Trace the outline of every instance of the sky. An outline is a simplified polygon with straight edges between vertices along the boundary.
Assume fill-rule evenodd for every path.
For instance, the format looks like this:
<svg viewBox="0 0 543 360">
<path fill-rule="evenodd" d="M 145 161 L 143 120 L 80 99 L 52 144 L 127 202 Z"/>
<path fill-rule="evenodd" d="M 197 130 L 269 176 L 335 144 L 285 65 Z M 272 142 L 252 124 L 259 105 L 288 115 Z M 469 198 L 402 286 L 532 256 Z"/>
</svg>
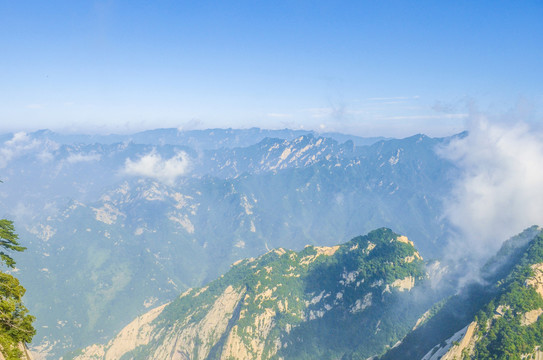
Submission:
<svg viewBox="0 0 543 360">
<path fill-rule="evenodd" d="M 175 1 L 171 0 L 29 1 L 0 0 L 0 132 L 30 131 L 46 128 L 61 132 L 124 133 L 154 128 L 175 127 L 182 129 L 223 127 L 244 128 L 248 127 L 308 129 L 349 133 L 364 136 L 408 136 L 417 132 L 439 137 L 463 131 L 472 114 L 481 113 L 504 116 L 539 125 L 543 119 L 543 1 L 315 1 L 293 0 L 261 1 Z"/>
</svg>

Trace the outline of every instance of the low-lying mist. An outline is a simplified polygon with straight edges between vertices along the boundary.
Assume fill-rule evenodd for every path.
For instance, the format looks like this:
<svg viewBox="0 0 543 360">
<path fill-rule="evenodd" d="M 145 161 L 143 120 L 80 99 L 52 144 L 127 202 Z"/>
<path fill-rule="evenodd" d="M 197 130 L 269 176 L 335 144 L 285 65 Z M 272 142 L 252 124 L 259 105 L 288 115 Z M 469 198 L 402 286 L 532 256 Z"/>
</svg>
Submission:
<svg viewBox="0 0 543 360">
<path fill-rule="evenodd" d="M 459 136 L 440 149 L 440 154 L 455 163 L 458 173 L 451 192 L 446 198 L 444 204 L 444 218 L 450 223 L 453 230 L 444 253 L 446 263 L 453 266 L 462 266 L 466 281 L 477 277 L 477 269 L 496 252 L 505 240 L 534 224 L 543 225 L 543 134 L 525 123 L 492 122 L 485 117 L 479 116 L 469 121 L 467 136 Z"/>
</svg>

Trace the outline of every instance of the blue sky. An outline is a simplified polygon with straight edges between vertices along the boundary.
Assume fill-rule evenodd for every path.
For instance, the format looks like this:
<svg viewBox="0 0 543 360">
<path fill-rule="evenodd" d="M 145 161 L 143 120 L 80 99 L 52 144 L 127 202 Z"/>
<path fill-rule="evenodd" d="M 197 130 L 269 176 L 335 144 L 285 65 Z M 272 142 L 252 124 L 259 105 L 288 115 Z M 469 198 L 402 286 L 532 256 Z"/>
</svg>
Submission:
<svg viewBox="0 0 543 360">
<path fill-rule="evenodd" d="M 463 130 L 467 117 L 475 110 L 518 118 L 537 123 L 543 118 L 543 1 L 171 1 L 167 0 L 147 1 L 20 1 L 0 0 L 0 131 L 34 130 L 44 128 L 67 132 L 80 131 L 105 133 L 138 131 L 147 128 L 170 127 L 191 128 L 232 127 L 301 128 L 355 133 L 361 135 L 405 136 L 421 132 L 433 135 L 444 135 Z"/>
</svg>

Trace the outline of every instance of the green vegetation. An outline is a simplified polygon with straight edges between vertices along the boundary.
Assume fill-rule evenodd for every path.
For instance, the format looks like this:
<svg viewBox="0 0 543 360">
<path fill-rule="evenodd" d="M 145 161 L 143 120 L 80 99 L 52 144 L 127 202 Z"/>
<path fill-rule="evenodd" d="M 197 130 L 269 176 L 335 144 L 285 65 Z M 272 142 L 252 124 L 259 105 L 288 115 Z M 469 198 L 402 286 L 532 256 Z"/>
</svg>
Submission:
<svg viewBox="0 0 543 360">
<path fill-rule="evenodd" d="M 30 342 L 35 332 L 32 324 L 34 317 L 28 314 L 28 311 L 22 302 L 22 298 L 26 290 L 21 286 L 16 278 L 9 274 L 0 271 L 0 349 L 6 359 L 21 359 L 21 354 L 18 345 L 22 343 L 26 343 Z M 0 219 L 0 246 L 1 250 L 22 251 L 26 249 L 18 244 L 18 236 L 15 232 L 13 224 L 10 220 Z M 6 266 L 10 268 L 14 268 L 15 262 L 11 256 L 2 251 L 0 253 L 1 262 Z"/>
<path fill-rule="evenodd" d="M 410 263 L 404 259 L 414 258 L 415 250 L 411 244 L 392 240 L 399 236 L 388 229 L 378 229 L 365 236 L 360 236 L 341 246 L 333 257 L 323 257 L 321 261 L 315 262 L 305 279 L 306 292 L 317 294 L 323 291 L 333 295 L 341 293 L 343 301 L 334 306 L 321 317 L 302 324 L 284 339 L 288 346 L 279 352 L 286 358 L 308 359 L 313 358 L 329 358 L 364 359 L 382 352 L 389 346 L 397 341 L 410 330 L 427 305 L 425 302 L 417 301 L 411 293 L 394 290 L 390 285 L 397 279 L 412 277 L 418 281 L 422 280 L 424 276 L 422 260 L 418 258 Z M 363 304 L 363 299 L 370 299 L 368 307 L 360 311 L 356 310 L 356 304 Z M 319 307 L 309 306 L 309 310 L 319 310 Z M 328 301 L 329 306 L 334 304 L 333 299 Z"/>
<path fill-rule="evenodd" d="M 522 354 L 532 354 L 537 346 L 543 346 L 543 319 L 539 318 L 532 324 L 522 324 L 522 318 L 525 313 L 532 310 L 543 309 L 543 299 L 532 286 L 527 285 L 527 280 L 535 275 L 531 265 L 543 263 L 543 236 L 540 234 L 531 241 L 529 247 L 520 261 L 509 275 L 498 284 L 498 293 L 476 317 L 479 327 L 479 340 L 475 347 L 472 359 L 521 359 Z M 496 310 L 501 307 L 503 315 Z"/>
<path fill-rule="evenodd" d="M 539 228 L 533 227 L 507 242 L 482 270 L 482 282 L 470 284 L 445 300 L 440 292 L 432 292 L 425 280 L 424 264 L 412 243 L 383 227 L 336 247 L 319 247 L 309 246 L 298 252 L 281 249 L 273 250 L 255 259 L 247 259 L 234 264 L 229 271 L 203 288 L 191 289 L 167 306 L 152 323 L 151 341 L 123 355 L 123 359 L 153 359 L 159 351 L 172 346 L 171 339 L 176 339 L 176 351 L 210 359 L 226 358 L 299 359 L 365 359 L 384 353 L 380 359 L 419 359 L 429 352 L 435 353 L 448 344 L 454 347 L 466 343 L 457 338 L 451 343 L 451 336 L 475 320 L 475 335 L 467 348 L 456 354 L 465 360 L 494 359 L 498 360 L 530 358 L 538 348 L 543 348 L 543 308 L 543 234 Z M 424 321 L 412 332 L 413 326 L 425 310 Z M 400 340 L 401 344 L 389 349 Z"/>
<path fill-rule="evenodd" d="M 151 343 L 139 347 L 124 355 L 128 358 L 140 359 L 153 358 L 155 351 L 174 337 L 186 338 L 182 333 L 192 335 L 182 350 L 188 354 L 205 354 L 209 358 L 225 357 L 225 346 L 232 333 L 249 357 L 268 359 L 282 358 L 297 359 L 332 358 L 359 359 L 382 353 L 386 348 L 400 339 L 409 331 L 428 305 L 417 297 L 411 287 L 422 282 L 426 276 L 422 260 L 411 243 L 388 229 L 381 228 L 336 247 L 320 247 L 308 246 L 300 252 L 281 249 L 273 250 L 258 258 L 244 260 L 232 266 L 229 271 L 203 288 L 191 289 L 167 306 L 151 324 L 155 327 Z M 229 323 L 225 328 L 207 328 L 201 332 L 197 332 L 208 324 L 209 316 L 223 318 L 222 323 Z M 233 293 L 239 300 L 229 305 L 233 310 L 224 311 L 225 293 Z"/>
<path fill-rule="evenodd" d="M 18 251 L 20 252 L 25 250 L 26 248 L 19 245 L 18 241 L 18 236 L 15 232 L 13 224 L 10 220 L 2 219 L 0 221 L 0 258 L 3 263 L 9 267 L 13 269 L 15 262 L 12 257 L 5 253 L 4 250 Z"/>
<path fill-rule="evenodd" d="M 534 353 L 537 347 L 543 347 L 543 317 L 538 317 L 539 311 L 543 310 L 543 298 L 533 286 L 530 279 L 541 275 L 536 265 L 543 263 L 543 236 L 540 228 L 532 227 L 505 243 L 501 250 L 483 268 L 482 274 L 486 284 L 471 284 L 456 295 L 449 298 L 437 312 L 422 326 L 408 335 L 398 347 L 390 350 L 381 360 L 404 358 L 421 358 L 432 349 L 437 350 L 434 346 L 441 343 L 457 331 L 473 321 L 477 323 L 475 341 L 474 345 L 462 351 L 463 359 L 481 360 L 492 359 L 506 360 L 515 359 L 521 360 Z M 532 321 L 527 321 L 526 313 L 533 311 Z"/>
</svg>

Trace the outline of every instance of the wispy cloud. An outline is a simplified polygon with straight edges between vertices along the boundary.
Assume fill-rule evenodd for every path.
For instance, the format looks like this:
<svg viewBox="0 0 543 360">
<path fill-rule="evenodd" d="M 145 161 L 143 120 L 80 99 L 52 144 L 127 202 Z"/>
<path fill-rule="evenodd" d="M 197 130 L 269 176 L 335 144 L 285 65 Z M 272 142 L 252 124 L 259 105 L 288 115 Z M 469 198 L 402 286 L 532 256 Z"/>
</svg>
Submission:
<svg viewBox="0 0 543 360">
<path fill-rule="evenodd" d="M 0 168 L 5 168 L 13 158 L 17 157 L 23 154 L 36 149 L 40 144 L 40 142 L 34 139 L 32 139 L 24 132 L 19 132 L 14 134 L 12 138 L 4 143 L 3 147 L 0 148 Z"/>
<path fill-rule="evenodd" d="M 292 114 L 282 113 L 269 113 L 265 115 L 270 118 L 292 118 L 293 116 Z"/>
<path fill-rule="evenodd" d="M 188 131 L 200 128 L 204 125 L 202 120 L 197 118 L 193 118 L 177 127 L 178 132 Z"/>
<path fill-rule="evenodd" d="M 301 110 L 304 111 L 302 112 L 308 113 L 311 118 L 322 118 L 331 116 L 333 112 L 333 108 L 329 107 L 320 107 L 316 108 L 309 108 Z"/>
<path fill-rule="evenodd" d="M 418 99 L 421 97 L 417 95 L 413 96 L 406 96 L 386 97 L 378 97 L 368 98 L 365 100 L 370 101 L 386 101 L 405 100 L 413 100 Z"/>
<path fill-rule="evenodd" d="M 133 176 L 138 176 L 152 178 L 160 181 L 169 185 L 173 185 L 178 177 L 186 174 L 190 167 L 190 160 L 188 155 L 184 152 L 179 152 L 174 156 L 168 159 L 165 159 L 154 150 L 136 160 L 126 159 L 124 167 L 121 172 L 123 174 Z"/>
<path fill-rule="evenodd" d="M 58 150 L 60 146 L 58 143 L 48 139 L 41 140 L 33 138 L 25 132 L 16 132 L 10 140 L 6 141 L 0 148 L 0 169 L 5 167 L 13 160 L 19 157 L 26 155 L 34 156 L 37 159 L 42 162 L 47 162 L 54 159 L 54 152 Z"/>
<path fill-rule="evenodd" d="M 461 113 L 459 114 L 446 114 L 424 115 L 419 115 L 397 116 L 390 116 L 384 117 L 381 119 L 390 120 L 416 120 L 421 119 L 419 120 L 440 119 L 464 119 L 469 117 L 469 114 L 465 113 Z"/>
<path fill-rule="evenodd" d="M 25 106 L 27 107 L 25 108 L 32 109 L 41 109 L 45 106 L 41 104 L 29 104 Z"/>
<path fill-rule="evenodd" d="M 468 257 L 468 263 L 476 264 L 494 254 L 505 239 L 534 224 L 543 225 L 543 165 L 543 134 L 536 132 L 523 123 L 508 124 L 502 123 L 492 123 L 483 117 L 470 122 L 468 127 L 469 135 L 452 141 L 449 145 L 439 151 L 442 156 L 454 162 L 460 171 L 459 177 L 455 180 L 453 191 L 445 203 L 445 216 L 456 229 L 456 233 L 451 240 L 446 253 L 454 260 Z"/>
</svg>

